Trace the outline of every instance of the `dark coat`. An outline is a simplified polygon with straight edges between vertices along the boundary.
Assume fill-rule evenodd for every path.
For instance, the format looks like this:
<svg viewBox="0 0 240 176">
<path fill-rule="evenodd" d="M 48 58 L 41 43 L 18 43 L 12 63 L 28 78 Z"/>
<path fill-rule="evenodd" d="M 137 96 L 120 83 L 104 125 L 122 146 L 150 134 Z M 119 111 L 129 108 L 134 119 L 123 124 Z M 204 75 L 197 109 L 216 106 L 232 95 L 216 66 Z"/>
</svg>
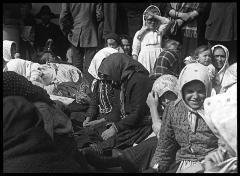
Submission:
<svg viewBox="0 0 240 176">
<path fill-rule="evenodd" d="M 205 36 L 207 40 L 218 41 L 230 41 L 237 40 L 237 3 L 212 3 L 210 14 L 208 19 L 206 23 L 206 31 Z"/>
<path fill-rule="evenodd" d="M 68 39 L 70 43 L 76 47 L 97 47 L 98 43 L 97 34 L 97 30 L 96 9 L 96 3 L 62 3 L 62 9 L 60 15 L 59 23 L 62 31 L 66 34 L 68 35 Z"/>
</svg>

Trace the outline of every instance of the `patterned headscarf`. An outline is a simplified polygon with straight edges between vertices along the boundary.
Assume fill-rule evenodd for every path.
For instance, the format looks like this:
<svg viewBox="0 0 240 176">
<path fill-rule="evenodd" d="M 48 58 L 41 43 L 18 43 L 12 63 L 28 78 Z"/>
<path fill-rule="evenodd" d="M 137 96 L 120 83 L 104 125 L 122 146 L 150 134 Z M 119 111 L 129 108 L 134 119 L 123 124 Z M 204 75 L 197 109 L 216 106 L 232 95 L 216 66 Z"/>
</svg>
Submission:
<svg viewBox="0 0 240 176">
<path fill-rule="evenodd" d="M 219 90 L 221 88 L 221 85 L 224 74 L 226 70 L 229 66 L 228 60 L 229 58 L 229 52 L 227 48 L 225 46 L 221 45 L 216 45 L 211 48 L 213 54 L 214 52 L 214 50 L 218 47 L 222 48 L 224 51 L 226 55 L 226 59 L 224 64 L 222 68 L 219 70 L 215 76 L 215 82 L 217 87 L 219 87 L 220 86 Z"/>
<path fill-rule="evenodd" d="M 188 109 L 189 110 L 188 117 L 189 123 L 193 132 L 195 132 L 196 124 L 196 118 L 197 118 L 196 114 L 200 115 L 204 120 L 204 113 L 203 104 L 201 108 L 196 110 L 192 109 L 189 105 L 187 105 L 185 99 L 184 101 L 183 93 L 183 89 L 184 85 L 192 81 L 197 80 L 203 83 L 205 87 L 206 91 L 206 97 L 210 97 L 211 95 L 212 89 L 212 85 L 208 72 L 208 68 L 205 66 L 199 63 L 193 63 L 186 65 L 182 70 L 179 77 L 179 83 L 178 81 L 179 87 L 179 98 L 182 99 L 185 105 Z"/>
<path fill-rule="evenodd" d="M 233 156 L 237 156 L 237 92 L 235 91 L 228 91 L 228 92 L 216 95 L 205 99 L 204 104 L 205 116 L 205 120 L 208 125 L 215 135 L 219 138 L 223 138 L 224 140 L 228 145 L 229 153 Z"/>
<path fill-rule="evenodd" d="M 178 80 L 175 76 L 167 74 L 160 76 L 154 83 L 152 89 L 155 92 L 157 92 L 159 97 L 161 97 L 165 92 L 170 91 L 176 95 L 176 99 L 178 95 L 178 90 L 177 83 L 178 85 Z"/>
<path fill-rule="evenodd" d="M 12 59 L 11 50 L 12 46 L 15 44 L 16 46 L 16 42 L 7 40 L 4 40 L 3 43 L 3 60 L 7 62 L 11 60 Z"/>
</svg>

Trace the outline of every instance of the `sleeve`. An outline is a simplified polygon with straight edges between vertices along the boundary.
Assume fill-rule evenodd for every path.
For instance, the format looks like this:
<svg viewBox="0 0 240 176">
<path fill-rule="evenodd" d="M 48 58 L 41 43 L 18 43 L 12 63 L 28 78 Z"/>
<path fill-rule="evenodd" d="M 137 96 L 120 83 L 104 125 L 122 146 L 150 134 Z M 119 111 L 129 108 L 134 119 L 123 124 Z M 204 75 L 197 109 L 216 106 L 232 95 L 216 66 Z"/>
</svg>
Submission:
<svg viewBox="0 0 240 176">
<path fill-rule="evenodd" d="M 137 57 L 141 49 L 141 41 L 137 38 L 139 34 L 139 32 L 138 30 L 135 34 L 132 45 L 132 55 L 137 55 Z"/>
<path fill-rule="evenodd" d="M 146 101 L 148 94 L 148 92 L 151 90 L 147 87 L 149 86 L 148 82 L 144 81 L 137 80 L 131 87 L 129 92 L 131 92 L 129 105 L 130 103 L 131 107 L 131 112 L 124 118 L 115 124 L 116 128 L 117 128 L 118 132 L 128 129 L 130 129 L 135 128 L 137 123 L 139 123 L 142 119 L 139 118 L 143 118 L 143 114 L 145 114 L 146 108 Z"/>
<path fill-rule="evenodd" d="M 156 149 L 151 162 L 150 165 L 152 167 L 157 164 L 158 164 L 158 171 L 161 172 L 166 172 L 169 166 L 173 161 L 175 157 L 177 150 L 180 147 L 175 139 L 174 130 L 173 130 L 171 122 L 172 118 L 172 113 L 173 109 L 169 106 L 167 106 L 163 114 L 163 119 L 162 126 L 160 131 L 160 135 Z"/>
<path fill-rule="evenodd" d="M 170 16 L 169 13 L 171 9 L 172 11 L 171 3 L 167 3 L 166 5 L 166 9 L 165 10 L 166 16 Z"/>
<path fill-rule="evenodd" d="M 161 18 L 164 20 L 160 21 L 163 23 L 159 26 L 159 33 L 160 31 L 163 36 L 165 34 L 167 29 L 168 29 L 168 27 L 170 24 L 170 20 L 168 18 L 164 17 Z"/>
<path fill-rule="evenodd" d="M 73 27 L 73 18 L 70 11 L 70 4 L 68 3 L 62 3 L 62 6 L 59 19 L 59 24 L 60 28 L 64 35 L 67 35 Z"/>
<path fill-rule="evenodd" d="M 98 102 L 98 85 L 99 83 L 98 80 L 93 89 L 93 90 L 90 103 L 89 106 L 89 107 L 86 113 L 86 117 L 90 117 L 91 120 L 94 120 L 97 115 L 99 111 Z"/>
<path fill-rule="evenodd" d="M 195 10 L 197 11 L 199 15 L 205 12 L 205 10 L 207 7 L 208 3 L 199 3 L 199 5 L 197 9 Z"/>
</svg>

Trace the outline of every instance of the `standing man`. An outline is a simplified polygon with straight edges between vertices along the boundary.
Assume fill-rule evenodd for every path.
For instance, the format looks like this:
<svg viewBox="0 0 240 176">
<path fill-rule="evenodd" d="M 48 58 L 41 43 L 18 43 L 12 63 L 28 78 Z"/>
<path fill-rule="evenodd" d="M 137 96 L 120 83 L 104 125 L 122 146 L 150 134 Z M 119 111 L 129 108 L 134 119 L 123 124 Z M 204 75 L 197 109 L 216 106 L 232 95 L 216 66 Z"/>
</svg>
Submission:
<svg viewBox="0 0 240 176">
<path fill-rule="evenodd" d="M 71 44 L 71 48 L 73 56 L 72 61 L 74 66 L 80 69 L 86 77 L 90 83 L 93 78 L 87 71 L 92 59 L 96 52 L 98 44 L 97 33 L 96 7 L 96 3 L 62 3 L 62 7 L 59 21 L 60 27 L 65 36 L 67 36 L 69 41 Z"/>
<path fill-rule="evenodd" d="M 220 44 L 226 46 L 229 50 L 229 63 L 230 65 L 237 61 L 237 3 L 235 2 L 221 3 L 217 2 L 219 3 L 211 3 L 211 8 L 209 17 L 206 23 L 206 28 L 205 37 L 208 41 L 211 47 L 215 45 Z"/>
</svg>

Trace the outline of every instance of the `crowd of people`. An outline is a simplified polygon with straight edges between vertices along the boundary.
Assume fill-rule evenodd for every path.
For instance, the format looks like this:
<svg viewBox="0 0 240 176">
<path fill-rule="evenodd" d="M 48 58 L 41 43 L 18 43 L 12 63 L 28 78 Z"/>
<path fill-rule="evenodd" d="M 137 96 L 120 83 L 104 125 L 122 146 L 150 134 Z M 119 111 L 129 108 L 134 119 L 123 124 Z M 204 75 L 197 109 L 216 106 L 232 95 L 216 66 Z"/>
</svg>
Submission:
<svg viewBox="0 0 240 176">
<path fill-rule="evenodd" d="M 40 172 L 73 172 L 77 173 L 90 172 L 108 172 L 112 168 L 118 168 L 117 172 L 157 173 L 238 173 L 237 160 L 237 57 L 236 53 L 237 29 L 236 3 L 140 3 L 133 7 L 131 3 L 62 3 L 60 15 L 53 14 L 49 6 L 44 5 L 36 16 L 30 13 L 31 3 L 20 4 L 22 32 L 20 42 L 3 40 L 3 172 L 20 172 L 25 173 Z M 59 18 L 59 26 L 50 21 L 54 18 Z M 39 24 L 35 23 L 35 18 L 41 19 Z"/>
</svg>

